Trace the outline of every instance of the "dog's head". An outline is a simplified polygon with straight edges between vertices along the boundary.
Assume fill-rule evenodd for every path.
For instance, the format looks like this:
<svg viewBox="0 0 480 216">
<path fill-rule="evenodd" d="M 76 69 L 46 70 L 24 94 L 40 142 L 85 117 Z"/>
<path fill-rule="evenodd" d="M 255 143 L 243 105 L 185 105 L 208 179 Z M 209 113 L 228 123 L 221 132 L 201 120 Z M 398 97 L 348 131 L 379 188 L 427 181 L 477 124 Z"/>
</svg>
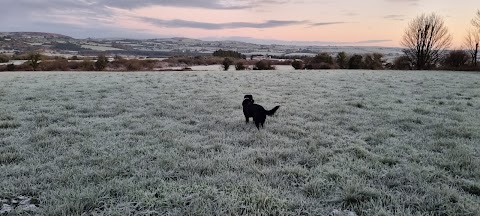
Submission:
<svg viewBox="0 0 480 216">
<path fill-rule="evenodd" d="M 254 103 L 253 96 L 251 95 L 246 95 L 245 94 L 244 99 L 242 103 L 243 106 L 248 104 L 252 104 Z"/>
</svg>

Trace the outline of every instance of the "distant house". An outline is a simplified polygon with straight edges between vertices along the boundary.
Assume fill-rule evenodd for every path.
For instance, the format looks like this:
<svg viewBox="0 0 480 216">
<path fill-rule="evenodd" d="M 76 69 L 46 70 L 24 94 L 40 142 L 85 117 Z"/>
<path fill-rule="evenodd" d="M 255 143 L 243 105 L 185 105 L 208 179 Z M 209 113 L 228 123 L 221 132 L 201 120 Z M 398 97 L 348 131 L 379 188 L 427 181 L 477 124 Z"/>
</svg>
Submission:
<svg viewBox="0 0 480 216">
<path fill-rule="evenodd" d="M 270 57 L 267 53 L 266 55 L 253 55 L 249 58 L 252 60 L 269 60 L 271 59 L 271 55 Z"/>
</svg>

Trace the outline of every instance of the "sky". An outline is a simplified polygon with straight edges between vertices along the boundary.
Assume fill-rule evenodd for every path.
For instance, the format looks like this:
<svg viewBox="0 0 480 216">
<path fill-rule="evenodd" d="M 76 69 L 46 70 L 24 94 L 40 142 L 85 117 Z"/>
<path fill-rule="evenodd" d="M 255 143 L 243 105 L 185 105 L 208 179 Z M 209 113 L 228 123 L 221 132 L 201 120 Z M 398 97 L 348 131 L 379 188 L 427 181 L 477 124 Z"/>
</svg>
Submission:
<svg viewBox="0 0 480 216">
<path fill-rule="evenodd" d="M 404 31 L 410 21 L 423 13 L 435 13 L 443 17 L 453 39 L 452 48 L 461 48 L 464 36 L 471 26 L 470 21 L 480 7 L 478 0 L 463 0 L 459 1 L 443 0 L 278 0 L 0 0 L 0 32 L 32 31 L 57 33 L 79 38 L 135 38 L 142 39 L 149 38 L 182 37 L 210 40 L 237 40 L 262 43 L 280 43 L 355 46 L 378 46 L 401 47 L 400 41 Z"/>
</svg>

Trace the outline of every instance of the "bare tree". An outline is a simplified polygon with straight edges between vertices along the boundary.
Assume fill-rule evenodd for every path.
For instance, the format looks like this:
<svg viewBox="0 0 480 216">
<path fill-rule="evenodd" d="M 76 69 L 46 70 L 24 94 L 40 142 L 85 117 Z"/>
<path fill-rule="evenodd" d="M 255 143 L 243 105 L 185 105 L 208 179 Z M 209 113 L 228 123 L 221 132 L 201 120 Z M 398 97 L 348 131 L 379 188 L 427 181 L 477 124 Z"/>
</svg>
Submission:
<svg viewBox="0 0 480 216">
<path fill-rule="evenodd" d="M 406 29 L 403 37 L 401 43 L 405 48 L 403 51 L 415 69 L 423 70 L 424 69 L 429 69 L 435 66 L 442 56 L 445 51 L 451 44 L 452 38 L 448 31 L 448 28 L 445 26 L 443 18 L 433 13 L 429 15 L 423 14 L 417 17 L 409 23 L 409 25 Z"/>
<path fill-rule="evenodd" d="M 477 28 L 477 31 L 480 31 L 480 10 L 477 10 L 476 16 L 472 19 L 472 25 Z"/>
<path fill-rule="evenodd" d="M 480 40 L 480 32 L 475 30 L 471 30 L 473 29 L 469 30 L 466 37 L 465 38 L 464 44 L 467 50 L 467 51 L 470 55 L 471 59 L 471 63 L 473 66 L 477 66 L 478 52 Z"/>
<path fill-rule="evenodd" d="M 480 40 L 480 10 L 477 10 L 477 12 L 475 16 L 472 20 L 471 22 L 474 28 L 474 29 L 469 30 L 467 35 L 465 39 L 465 44 L 468 51 L 471 56 L 472 61 L 472 65 L 476 67 L 477 65 L 478 56 L 478 52 Z"/>
</svg>

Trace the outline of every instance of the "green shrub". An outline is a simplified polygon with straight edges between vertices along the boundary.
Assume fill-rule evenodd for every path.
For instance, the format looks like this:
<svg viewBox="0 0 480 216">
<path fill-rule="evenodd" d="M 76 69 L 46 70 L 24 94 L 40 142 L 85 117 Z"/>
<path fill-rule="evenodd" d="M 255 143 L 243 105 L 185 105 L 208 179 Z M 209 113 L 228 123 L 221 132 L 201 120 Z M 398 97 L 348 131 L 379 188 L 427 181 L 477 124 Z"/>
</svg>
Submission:
<svg viewBox="0 0 480 216">
<path fill-rule="evenodd" d="M 304 67 L 307 69 L 335 69 L 336 67 L 335 63 L 332 57 L 327 53 L 321 53 L 316 56 L 312 58 L 309 59 L 307 65 Z"/>
<path fill-rule="evenodd" d="M 383 63 L 384 65 L 383 55 L 378 53 L 373 53 L 375 54 L 369 54 L 365 55 L 364 60 L 364 65 L 363 65 L 365 69 L 378 70 L 384 69 Z"/>
<path fill-rule="evenodd" d="M 58 60 L 48 61 L 43 61 L 39 69 L 43 71 L 67 71 L 70 69 L 68 60 L 62 59 L 56 59 Z"/>
<path fill-rule="evenodd" d="M 0 63 L 5 63 L 10 61 L 10 57 L 4 54 L 0 54 Z"/>
<path fill-rule="evenodd" d="M 99 71 L 100 71 L 104 70 L 107 66 L 108 64 L 108 60 L 106 56 L 104 55 L 100 55 L 97 57 L 97 61 L 95 63 L 95 69 Z"/>
<path fill-rule="evenodd" d="M 229 58 L 225 58 L 222 63 L 222 66 L 225 71 L 229 71 L 227 70 L 229 69 L 231 64 L 233 64 L 233 60 Z"/>
<path fill-rule="evenodd" d="M 40 53 L 36 52 L 32 52 L 27 55 L 27 59 L 30 66 L 32 67 L 33 71 L 37 71 L 36 70 L 40 64 L 42 59 L 42 55 Z"/>
<path fill-rule="evenodd" d="M 240 59 L 241 58 L 245 59 L 245 56 L 238 52 L 237 51 L 225 50 L 219 49 L 221 50 L 214 51 L 212 55 L 216 57 L 234 58 Z"/>
<path fill-rule="evenodd" d="M 236 63 L 235 68 L 237 70 L 246 70 L 248 69 L 247 66 L 245 66 L 244 62 L 240 61 Z"/>
<path fill-rule="evenodd" d="M 321 63 L 334 64 L 334 61 L 332 57 L 327 53 L 321 53 L 319 54 L 312 59 L 311 63 Z"/>
<path fill-rule="evenodd" d="M 444 67 L 450 68 L 453 69 L 458 69 L 458 68 L 466 66 L 470 60 L 470 56 L 469 55 L 466 51 L 462 50 L 452 50 L 446 55 L 442 62 Z"/>
<path fill-rule="evenodd" d="M 336 59 L 336 63 L 340 69 L 347 69 L 348 67 L 348 57 L 346 53 L 345 52 L 341 52 L 337 54 Z"/>
<path fill-rule="evenodd" d="M 395 59 L 391 67 L 395 70 L 410 70 L 412 69 L 412 65 L 411 65 L 410 61 L 407 56 L 402 56 L 395 58 Z"/>
<path fill-rule="evenodd" d="M 95 69 L 94 63 L 90 60 L 86 59 L 82 62 L 81 62 L 80 66 L 81 70 L 88 71 L 94 71 Z"/>
<path fill-rule="evenodd" d="M 257 62 L 256 62 L 253 69 L 256 70 L 275 70 L 275 68 L 276 67 L 272 66 L 271 61 L 265 60 L 261 60 Z"/>
<path fill-rule="evenodd" d="M 15 71 L 15 65 L 13 64 L 9 64 L 6 66 L 6 70 L 9 71 Z"/>
<path fill-rule="evenodd" d="M 349 60 L 348 66 L 349 64 L 349 69 L 362 69 L 363 67 L 363 56 L 359 55 L 353 55 Z"/>
<path fill-rule="evenodd" d="M 297 70 L 303 69 L 304 67 L 304 65 L 303 61 L 298 61 L 296 60 L 292 62 L 292 67 Z"/>
</svg>

